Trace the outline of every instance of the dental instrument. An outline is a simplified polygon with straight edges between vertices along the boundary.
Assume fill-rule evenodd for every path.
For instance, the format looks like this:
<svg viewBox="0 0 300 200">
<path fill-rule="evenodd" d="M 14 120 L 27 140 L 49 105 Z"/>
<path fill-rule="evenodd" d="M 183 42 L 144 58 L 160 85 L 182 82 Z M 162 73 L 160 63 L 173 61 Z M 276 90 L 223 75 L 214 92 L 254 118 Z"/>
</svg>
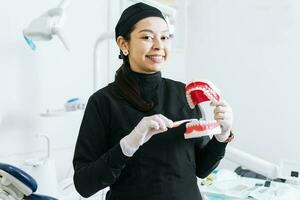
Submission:
<svg viewBox="0 0 300 200">
<path fill-rule="evenodd" d="M 85 105 L 86 105 L 81 99 L 77 98 L 71 98 L 73 99 L 69 99 L 64 105 L 65 110 L 68 111 L 84 110 L 85 109 Z"/>
<path fill-rule="evenodd" d="M 30 23 L 28 27 L 23 30 L 23 35 L 27 44 L 31 47 L 32 51 L 36 49 L 36 46 L 35 41 L 47 41 L 52 40 L 53 36 L 57 36 L 61 41 L 66 49 L 70 51 L 70 45 L 66 38 L 64 31 L 62 29 L 63 23 L 64 25 L 65 15 L 65 11 L 69 4 L 70 4 L 70 0 L 63 0 L 58 6 L 47 11 L 39 17 L 35 19 Z"/>
<path fill-rule="evenodd" d="M 86 105 L 86 101 L 83 100 L 79 98 L 72 98 L 68 100 L 67 101 L 64 105 L 64 108 L 52 109 L 47 109 L 46 112 L 39 114 L 44 117 L 48 117 L 59 116 L 73 111 L 77 111 L 84 110 Z"/>
</svg>

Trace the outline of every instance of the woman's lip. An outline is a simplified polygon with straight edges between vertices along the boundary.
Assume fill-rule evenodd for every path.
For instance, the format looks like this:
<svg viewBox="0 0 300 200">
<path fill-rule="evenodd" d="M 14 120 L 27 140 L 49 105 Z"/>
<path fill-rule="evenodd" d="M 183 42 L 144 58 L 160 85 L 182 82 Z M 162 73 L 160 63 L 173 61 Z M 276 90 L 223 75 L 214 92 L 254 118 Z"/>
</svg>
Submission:
<svg viewBox="0 0 300 200">
<path fill-rule="evenodd" d="M 150 57 L 151 56 L 160 56 L 164 57 L 164 55 L 147 55 L 145 55 Z"/>
<path fill-rule="evenodd" d="M 147 55 L 146 57 L 150 59 L 151 61 L 156 63 L 160 63 L 164 61 L 165 56 L 159 55 Z"/>
</svg>

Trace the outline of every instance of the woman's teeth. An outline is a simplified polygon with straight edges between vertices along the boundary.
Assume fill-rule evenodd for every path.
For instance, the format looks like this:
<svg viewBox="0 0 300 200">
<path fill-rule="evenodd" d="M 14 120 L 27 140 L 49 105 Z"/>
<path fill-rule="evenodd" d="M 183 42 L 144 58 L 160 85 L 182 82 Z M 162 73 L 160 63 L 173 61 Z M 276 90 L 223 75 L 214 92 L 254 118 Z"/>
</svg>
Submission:
<svg viewBox="0 0 300 200">
<path fill-rule="evenodd" d="M 155 62 L 159 63 L 157 62 L 162 62 L 164 58 L 163 56 L 159 55 L 154 55 L 150 56 L 146 56 L 152 61 Z"/>
</svg>

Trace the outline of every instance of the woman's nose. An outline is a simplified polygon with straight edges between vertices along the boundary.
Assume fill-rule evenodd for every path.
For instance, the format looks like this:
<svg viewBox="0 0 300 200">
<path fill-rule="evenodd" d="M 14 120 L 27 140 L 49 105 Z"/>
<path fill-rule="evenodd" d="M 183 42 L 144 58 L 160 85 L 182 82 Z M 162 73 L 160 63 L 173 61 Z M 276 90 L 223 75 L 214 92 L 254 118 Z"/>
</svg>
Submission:
<svg viewBox="0 0 300 200">
<path fill-rule="evenodd" d="M 158 50 L 162 49 L 163 48 L 163 44 L 161 40 L 159 39 L 154 39 L 153 48 L 153 49 Z"/>
</svg>

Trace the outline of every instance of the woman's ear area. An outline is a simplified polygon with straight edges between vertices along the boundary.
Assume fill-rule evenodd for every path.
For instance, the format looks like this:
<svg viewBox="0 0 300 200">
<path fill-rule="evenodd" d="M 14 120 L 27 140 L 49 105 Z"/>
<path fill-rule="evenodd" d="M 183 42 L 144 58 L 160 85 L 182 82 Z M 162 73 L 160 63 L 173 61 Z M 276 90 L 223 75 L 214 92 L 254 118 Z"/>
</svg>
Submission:
<svg viewBox="0 0 300 200">
<path fill-rule="evenodd" d="M 128 51 L 129 47 L 128 49 L 128 41 L 122 36 L 118 36 L 117 38 L 117 42 L 116 40 L 118 46 L 120 49 L 120 50 L 124 52 L 124 51 Z"/>
</svg>

